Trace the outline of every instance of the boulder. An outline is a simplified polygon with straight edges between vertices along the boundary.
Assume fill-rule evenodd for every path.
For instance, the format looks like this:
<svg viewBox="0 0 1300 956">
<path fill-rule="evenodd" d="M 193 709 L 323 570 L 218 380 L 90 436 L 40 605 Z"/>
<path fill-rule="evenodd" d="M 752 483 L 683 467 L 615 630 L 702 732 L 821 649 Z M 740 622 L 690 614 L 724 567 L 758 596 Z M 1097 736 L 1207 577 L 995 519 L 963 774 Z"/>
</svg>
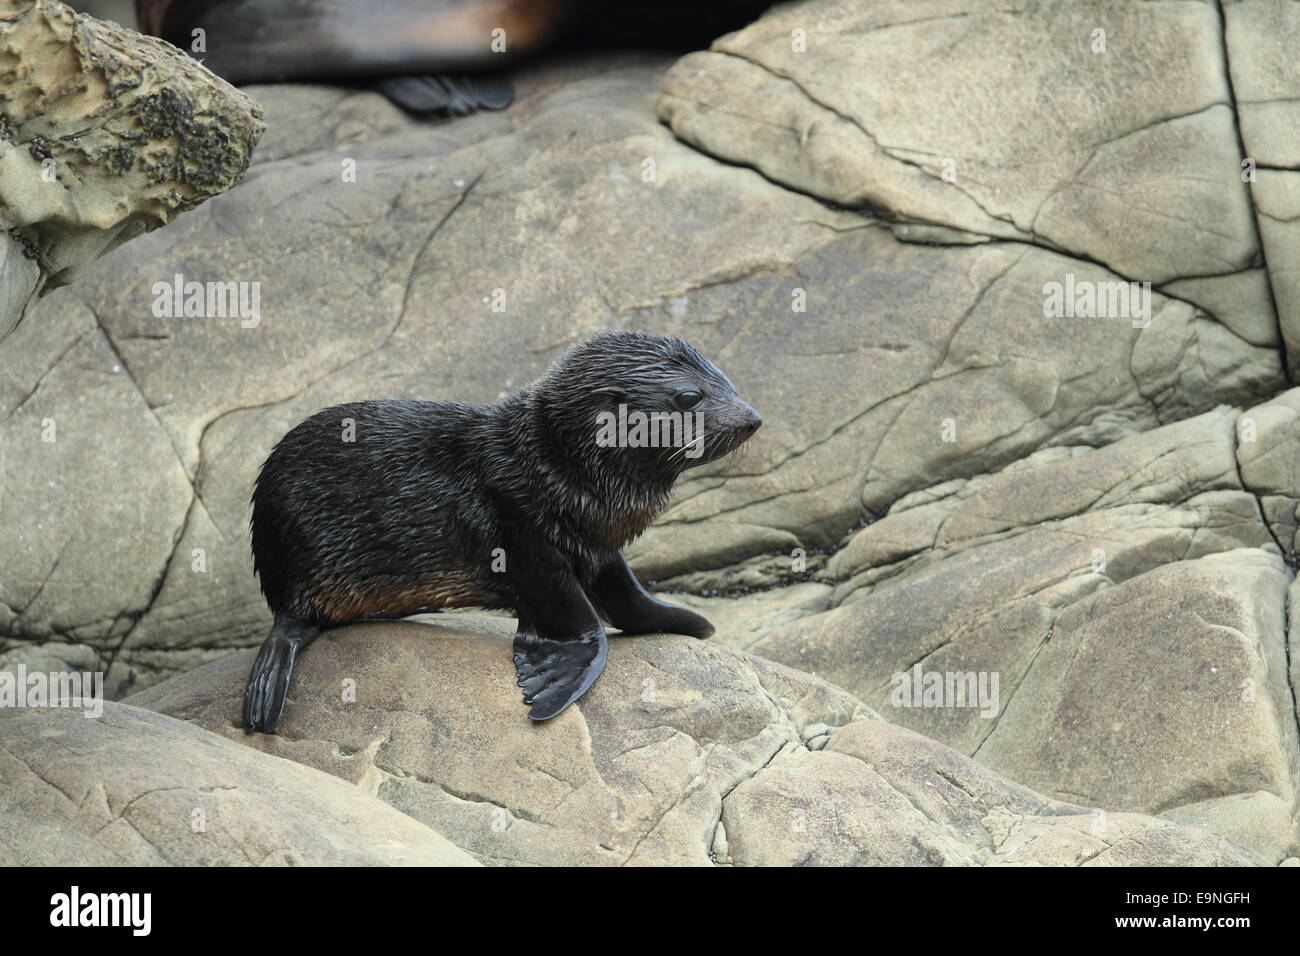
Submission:
<svg viewBox="0 0 1300 956">
<path fill-rule="evenodd" d="M 1270 1 L 1212 4 L 1055 3 L 1005 9 L 971 0 L 916 5 L 890 1 L 810 0 L 776 6 L 753 24 L 681 59 L 663 78 L 659 112 L 679 135 L 712 155 L 759 170 L 775 181 L 846 206 L 875 210 L 900 224 L 898 233 L 946 242 L 989 240 L 1043 246 L 1102 264 L 1126 280 L 1153 283 L 1168 294 L 1196 304 L 1224 328 L 1253 342 L 1277 341 L 1278 323 L 1289 347 L 1300 339 L 1300 301 L 1292 290 L 1295 249 L 1286 219 L 1271 219 L 1288 201 L 1277 184 L 1291 172 L 1254 173 L 1259 166 L 1295 167 L 1295 138 L 1286 119 L 1300 91 L 1290 47 L 1296 12 Z"/>
<path fill-rule="evenodd" d="M 1276 864 L 1297 854 L 1297 834 L 1290 804 L 1267 791 L 1255 791 L 1188 804 L 1167 811 L 1161 815 L 1182 824 L 1197 827 L 1220 835 L 1243 847 L 1250 849 L 1268 862 Z"/>
<path fill-rule="evenodd" d="M 1058 614 L 1051 634 L 978 751 L 979 760 L 1017 780 L 1058 797 L 1106 807 L 1155 813 L 1185 804 L 1246 792 L 1266 791 L 1291 804 L 1295 796 L 1297 737 L 1295 711 L 1287 676 L 1284 612 L 1287 575 L 1277 558 L 1257 550 L 1248 555 L 1229 553 L 1168 565 L 1085 598 Z"/>
<path fill-rule="evenodd" d="M 1288 635 L 1288 594 L 1300 488 L 1290 463 L 1298 454 L 1297 389 L 1242 412 L 1221 408 L 1098 448 L 1048 448 L 994 474 L 946 483 L 899 500 L 886 516 L 851 535 L 811 577 L 832 589 L 824 610 L 811 603 L 778 616 L 747 613 L 739 623 L 724 617 L 717 639 L 822 677 L 848 689 L 889 719 L 926 734 L 1049 796 L 1115 811 L 1162 813 L 1258 791 L 1289 811 L 1264 826 L 1273 858 L 1294 853 L 1297 743 L 1293 633 Z M 763 591 L 763 606 L 780 607 L 788 586 Z M 943 683 L 932 698 L 925 697 L 926 681 Z M 753 608 L 757 595 L 736 602 Z"/>
<path fill-rule="evenodd" d="M 881 721 L 855 698 L 815 678 L 711 642 L 682 637 L 612 638 L 608 670 L 581 701 L 547 724 L 531 724 L 513 682 L 508 619 L 438 614 L 437 623 L 377 622 L 330 630 L 300 660 L 279 735 L 247 735 L 237 726 L 251 652 L 237 653 L 132 696 L 129 703 L 180 718 L 253 749 L 333 773 L 438 831 L 486 863 L 550 865 L 652 864 L 695 865 L 892 864 L 933 865 L 1198 863 L 1208 865 L 1252 865 L 1257 856 L 1214 834 L 1132 814 L 1110 814 L 1041 797 L 934 741 Z"/>
<path fill-rule="evenodd" d="M 473 866 L 475 861 L 437 833 L 348 784 L 303 765 L 263 755 L 193 725 L 124 704 L 103 701 L 101 714 L 77 707 L 0 708 L 0 866 L 137 866 L 400 865 Z"/>
<path fill-rule="evenodd" d="M 1300 28 L 1300 13 L 1293 5 L 1259 0 L 1229 0 L 1221 5 L 1224 22 L 1224 45 L 1241 142 L 1243 174 L 1252 197 L 1281 329 L 1294 373 L 1300 353 L 1300 271 L 1295 267 L 1300 239 L 1295 220 L 1300 214 L 1300 133 L 1296 127 L 1300 114 L 1300 69 L 1293 54 L 1293 39 Z"/>
<path fill-rule="evenodd" d="M 1183 276 L 1234 272 L 1251 266 L 1260 252 L 1247 189 L 1241 180 L 1234 111 L 1224 67 L 1219 15 L 1210 5 L 1048 4 L 1011 11 L 968 0 L 934 4 L 923 14 L 907 3 L 812 0 L 779 6 L 754 23 L 681 60 L 664 78 L 659 111 L 675 131 L 708 152 L 757 168 L 778 181 L 851 207 L 871 205 L 910 220 L 938 224 L 996 238 L 1045 244 L 1107 265 L 1123 276 L 1162 283 Z M 1160 170 L 1158 181 L 1131 174 L 1134 169 Z"/>
</svg>

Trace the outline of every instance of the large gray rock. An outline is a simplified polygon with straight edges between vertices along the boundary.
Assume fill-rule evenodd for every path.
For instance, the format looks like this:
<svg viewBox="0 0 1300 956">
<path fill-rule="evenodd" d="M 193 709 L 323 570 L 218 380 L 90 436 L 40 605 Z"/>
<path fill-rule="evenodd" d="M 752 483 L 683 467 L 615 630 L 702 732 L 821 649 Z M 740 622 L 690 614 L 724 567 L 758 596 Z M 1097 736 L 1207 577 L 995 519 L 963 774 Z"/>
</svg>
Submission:
<svg viewBox="0 0 1300 956">
<path fill-rule="evenodd" d="M 1273 862 L 1296 855 L 1297 528 L 1300 392 L 1284 391 L 1296 315 L 1292 143 L 1267 117 L 1295 106 L 1281 14 L 1248 0 L 1218 13 L 1211 4 L 1042 3 L 1015 14 L 959 1 L 926 6 L 815 0 L 788 5 L 675 65 L 661 57 L 550 61 L 521 74 L 516 107 L 440 125 L 414 121 L 370 92 L 296 86 L 255 89 L 272 122 L 247 181 L 170 226 L 116 251 L 41 303 L 0 349 L 0 666 L 105 668 L 115 696 L 215 661 L 134 698 L 241 742 L 339 775 L 444 833 L 485 862 L 986 863 Z M 527 724 L 508 660 L 509 621 L 439 616 L 449 635 L 406 624 L 355 628 L 325 637 L 303 660 L 283 738 L 245 737 L 233 727 L 249 655 L 217 659 L 261 640 L 269 621 L 250 570 L 246 505 L 255 470 L 277 437 L 331 402 L 387 396 L 490 401 L 536 377 L 569 342 L 610 326 L 682 334 L 719 362 L 768 422 L 742 458 L 690 472 L 663 518 L 630 551 L 636 569 L 716 620 L 718 640 L 617 640 L 609 671 L 580 707 L 544 728 Z M 179 318 L 155 315 L 153 285 L 176 277 L 258 283 L 258 315 Z M 996 707 L 895 707 L 891 678 L 914 671 L 999 676 Z M 1128 278 L 1156 282 L 1148 316 L 1057 317 L 1044 312 L 1052 282 L 1108 287 Z M 1261 158 L 1254 183 L 1243 182 L 1237 120 L 1247 149 Z"/>
<path fill-rule="evenodd" d="M 1225 837 L 1239 845 L 1250 849 L 1268 862 L 1276 864 L 1299 853 L 1300 846 L 1290 804 L 1270 792 L 1259 791 L 1251 793 L 1241 793 L 1177 807 L 1164 813 L 1165 817 L 1188 826 L 1195 826 Z"/>
<path fill-rule="evenodd" d="M 1041 242 L 1107 264 L 1123 276 L 1161 282 L 1184 276 L 1234 272 L 1251 266 L 1259 252 L 1248 193 L 1240 178 L 1233 109 L 1224 71 L 1218 13 L 1211 4 L 1049 3 L 1008 11 L 971 0 L 929 4 L 924 14 L 904 1 L 811 0 L 780 6 L 750 26 L 679 62 L 664 78 L 661 113 L 677 132 L 706 150 L 758 168 L 774 179 L 846 205 L 879 207 L 903 217 L 1006 239 Z M 1155 181 L 1134 171 L 1158 171 Z"/>
<path fill-rule="evenodd" d="M 513 621 L 441 614 L 438 627 L 408 622 L 362 624 L 328 632 L 301 658 L 279 736 L 246 735 L 236 726 L 251 653 L 235 654 L 132 696 L 130 703 L 182 718 L 242 744 L 337 775 L 421 821 L 483 860 L 501 864 L 734 864 L 1076 865 L 1155 864 L 1247 865 L 1260 862 L 1255 855 L 1212 833 L 1132 814 L 1112 814 L 1042 798 L 933 741 L 881 721 L 850 695 L 807 675 L 708 642 L 648 636 L 613 640 L 608 669 L 584 699 L 551 722 L 532 725 L 517 697 L 507 636 Z"/>
<path fill-rule="evenodd" d="M 258 105 L 169 44 L 76 12 L 56 0 L 0 0 L 0 223 L 0 340 L 15 327 L 37 295 L 71 282 L 87 263 L 232 186 L 245 170 L 263 126 Z"/>
<path fill-rule="evenodd" d="M 304 766 L 258 754 L 192 725 L 123 704 L 106 702 L 101 716 L 73 708 L 0 709 L 0 866 L 284 865 L 475 865 L 475 861 L 435 832 L 337 779 Z"/>
<path fill-rule="evenodd" d="M 1184 804 L 1245 792 L 1267 791 L 1290 803 L 1295 799 L 1297 740 L 1295 712 L 1288 683 L 1283 612 L 1287 579 L 1279 560 L 1259 550 L 1242 555 L 1235 552 L 1169 565 L 1085 598 L 1059 613 L 1052 633 L 978 752 L 979 759 L 1012 778 L 1062 798 L 1118 809 L 1160 812 Z"/>
<path fill-rule="evenodd" d="M 1292 40 L 1300 29 L 1300 10 L 1296 4 L 1271 0 L 1223 0 L 1225 48 L 1241 137 L 1247 155 L 1259 166 L 1286 167 L 1300 164 L 1300 109 L 1294 95 L 1300 87 L 1300 68 L 1293 54 Z"/>
<path fill-rule="evenodd" d="M 1274 187 L 1250 183 L 1243 161 L 1295 167 L 1295 124 L 1286 121 L 1300 92 L 1291 46 L 1296 15 L 1290 4 L 1266 1 L 1226 4 L 1227 33 L 1214 3 L 1136 4 L 1121 0 L 1084 4 L 1057 2 L 1007 9 L 971 0 L 914 4 L 889 0 L 810 0 L 778 6 L 752 25 L 684 58 L 664 77 L 659 112 L 678 134 L 713 155 L 756 168 L 774 180 L 847 206 L 876 209 L 898 222 L 942 225 L 922 235 L 939 236 L 948 230 L 1064 250 L 1201 306 L 1226 328 L 1254 342 L 1277 341 L 1272 286 L 1288 345 L 1300 338 L 1300 299 L 1278 287 L 1296 257 L 1294 238 L 1273 236 L 1263 218 Z"/>
<path fill-rule="evenodd" d="M 1294 38 L 1300 30 L 1300 7 L 1293 3 L 1264 0 L 1226 0 L 1221 6 L 1225 23 L 1225 48 L 1245 162 L 1257 171 L 1250 187 L 1282 329 L 1294 371 L 1300 351 L 1300 272 L 1296 265 L 1298 250 L 1294 220 L 1300 209 L 1296 169 L 1300 164 L 1300 68 L 1294 55 Z"/>
<path fill-rule="evenodd" d="M 853 692 L 888 718 L 943 741 L 1008 776 L 1051 796 L 1114 810 L 1160 813 L 1186 805 L 1215 806 L 1245 791 L 1263 794 L 1251 805 L 1194 817 L 1222 821 L 1275 859 L 1294 854 L 1297 740 L 1294 672 L 1288 677 L 1287 589 L 1292 574 L 1281 558 L 1294 553 L 1300 448 L 1300 389 L 1243 412 L 1223 408 L 1094 449 L 1049 448 L 994 474 L 946 483 L 902 499 L 880 520 L 853 534 L 813 576 L 832 591 L 795 595 L 818 584 L 776 588 L 735 602 L 746 610 L 719 617 L 719 640 L 827 678 Z M 901 696 L 900 687 L 916 688 L 917 675 L 983 675 L 989 696 L 979 701 L 936 698 L 930 703 Z M 1258 832 L 1245 827 L 1243 815 L 1268 804 Z M 685 598 L 705 611 L 713 600 Z"/>
<path fill-rule="evenodd" d="M 247 499 L 257 467 L 279 435 L 313 411 L 339 401 L 386 396 L 490 401 L 538 376 L 567 344 L 601 328 L 628 326 L 683 335 L 719 362 L 768 422 L 743 459 L 690 472 L 669 512 L 630 550 L 635 568 L 651 579 L 767 561 L 754 575 L 723 573 L 722 587 L 790 575 L 792 552 L 830 549 L 865 516 L 880 516 L 900 497 L 943 481 L 994 471 L 1046 445 L 1098 445 L 1226 403 L 1255 402 L 1283 384 L 1276 345 L 1243 339 L 1185 302 L 1155 294 L 1148 328 L 1124 319 L 1043 319 L 1043 286 L 1070 271 L 1093 282 L 1115 278 L 1100 266 L 1020 243 L 937 248 L 902 242 L 878 223 L 785 190 L 751 172 L 701 156 L 656 121 L 653 90 L 667 59 L 550 64 L 521 77 L 519 106 L 437 127 L 410 120 L 373 94 L 294 86 L 258 89 L 272 126 L 244 183 L 175 223 L 112 254 L 73 287 L 47 298 L 0 354 L 0 405 L 14 410 L 0 425 L 9 534 L 0 544 L 9 573 L 0 582 L 0 626 L 11 661 L 26 653 L 79 655 L 82 643 L 110 668 L 113 692 L 155 681 L 261 639 L 269 622 L 253 580 L 247 544 Z M 155 317 L 152 287 L 174 277 L 260 281 L 260 320 Z M 58 442 L 41 442 L 45 421 L 57 424 Z M 493 290 L 502 290 L 506 311 L 492 312 Z"/>
</svg>

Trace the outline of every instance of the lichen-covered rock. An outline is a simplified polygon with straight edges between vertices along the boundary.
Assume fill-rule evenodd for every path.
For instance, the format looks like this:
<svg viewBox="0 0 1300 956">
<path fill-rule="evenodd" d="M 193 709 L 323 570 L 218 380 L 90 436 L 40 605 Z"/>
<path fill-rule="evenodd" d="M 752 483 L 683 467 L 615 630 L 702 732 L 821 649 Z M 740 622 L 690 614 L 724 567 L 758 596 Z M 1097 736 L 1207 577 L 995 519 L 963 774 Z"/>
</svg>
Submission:
<svg viewBox="0 0 1300 956">
<path fill-rule="evenodd" d="M 507 864 L 840 864 L 981 865 L 1013 863 L 1252 865 L 1259 859 L 1221 836 L 1135 815 L 1105 813 L 1042 798 L 942 745 L 881 721 L 853 697 L 810 676 L 707 642 L 684 637 L 614 638 L 605 674 L 578 704 L 545 725 L 531 724 L 514 688 L 508 636 L 514 622 L 466 615 L 439 615 L 439 627 L 407 622 L 357 625 L 327 632 L 299 662 L 280 735 L 246 735 L 236 726 L 251 653 L 233 655 L 133 696 L 130 703 L 182 718 L 251 747 L 336 774 L 437 830 L 485 862 Z"/>
<path fill-rule="evenodd" d="M 0 259 L 0 339 L 21 320 L 28 297 L 69 283 L 83 266 L 121 244 L 159 226 L 237 183 L 264 126 L 258 104 L 167 43 L 76 12 L 56 0 L 0 0 L 0 228 L 10 236 Z M 37 265 L 20 270 L 11 261 L 19 255 Z"/>
<path fill-rule="evenodd" d="M 124 704 L 105 702 L 101 716 L 79 708 L 0 708 L 0 866 L 418 865 L 473 866 L 475 861 L 435 832 L 350 785 L 307 767 L 255 753 L 198 727 Z"/>
</svg>

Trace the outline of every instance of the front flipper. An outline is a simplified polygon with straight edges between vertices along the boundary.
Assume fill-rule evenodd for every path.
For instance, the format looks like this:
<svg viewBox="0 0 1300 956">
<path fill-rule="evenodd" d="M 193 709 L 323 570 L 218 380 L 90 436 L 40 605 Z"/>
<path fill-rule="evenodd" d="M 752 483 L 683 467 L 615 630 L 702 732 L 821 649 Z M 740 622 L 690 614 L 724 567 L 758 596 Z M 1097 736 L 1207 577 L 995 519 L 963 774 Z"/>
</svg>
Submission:
<svg viewBox="0 0 1300 956">
<path fill-rule="evenodd" d="M 559 638 L 542 636 L 523 629 L 523 623 L 514 640 L 514 659 L 519 685 L 524 690 L 524 703 L 531 706 L 528 716 L 535 721 L 545 721 L 557 715 L 581 697 L 591 686 L 605 668 L 608 644 L 604 629 L 597 624 L 596 629 L 571 637 Z"/>
<path fill-rule="evenodd" d="M 374 83 L 376 90 L 401 107 L 415 113 L 445 116 L 466 116 L 480 109 L 495 110 L 505 109 L 514 101 L 514 90 L 509 80 L 500 76 L 484 74 L 471 76 L 429 75 L 412 75 L 388 77 Z"/>
<path fill-rule="evenodd" d="M 573 571 L 571 562 L 553 548 L 531 536 L 506 540 L 504 547 L 509 559 L 509 583 L 520 622 L 512 648 L 519 686 L 523 689 L 525 703 L 530 705 L 529 717 L 537 722 L 551 719 L 581 697 L 597 679 L 606 665 L 608 641 L 600 618 Z M 517 525 L 528 527 L 518 518 Z"/>
<path fill-rule="evenodd" d="M 615 560 L 605 566 L 597 576 L 591 588 L 591 599 L 612 626 L 627 634 L 638 634 L 659 632 L 682 634 L 702 638 L 710 637 L 715 631 L 709 620 L 691 610 L 656 598 L 640 584 L 620 552 Z"/>
</svg>

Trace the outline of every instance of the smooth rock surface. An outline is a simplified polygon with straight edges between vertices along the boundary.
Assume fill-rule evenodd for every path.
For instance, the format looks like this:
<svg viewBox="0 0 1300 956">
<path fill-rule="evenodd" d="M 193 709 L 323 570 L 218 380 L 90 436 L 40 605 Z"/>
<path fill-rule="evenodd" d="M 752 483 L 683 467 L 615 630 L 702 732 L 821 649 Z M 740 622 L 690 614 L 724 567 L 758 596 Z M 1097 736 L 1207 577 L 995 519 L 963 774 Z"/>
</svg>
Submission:
<svg viewBox="0 0 1300 956">
<path fill-rule="evenodd" d="M 0 708 L 0 866 L 139 866 L 400 865 L 473 866 L 475 861 L 438 834 L 349 785 L 305 766 L 254 753 L 201 728 L 110 700 L 98 718 L 72 708 Z"/>
<path fill-rule="evenodd" d="M 1198 827 L 1223 836 L 1243 847 L 1250 849 L 1269 862 L 1278 863 L 1296 853 L 1297 837 L 1290 804 L 1270 793 L 1260 791 L 1252 793 L 1242 793 L 1186 805 L 1168 811 L 1162 815 L 1184 825 Z"/>
</svg>

